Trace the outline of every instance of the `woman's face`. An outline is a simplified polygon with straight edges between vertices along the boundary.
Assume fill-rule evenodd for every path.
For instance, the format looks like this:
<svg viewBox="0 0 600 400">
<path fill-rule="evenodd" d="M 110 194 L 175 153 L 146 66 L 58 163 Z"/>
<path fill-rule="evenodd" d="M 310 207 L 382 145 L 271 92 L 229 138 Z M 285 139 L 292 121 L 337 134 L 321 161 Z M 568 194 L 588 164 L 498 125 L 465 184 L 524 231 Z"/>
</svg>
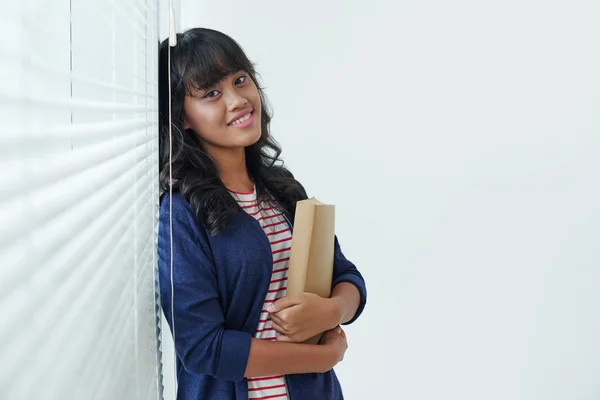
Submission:
<svg viewBox="0 0 600 400">
<path fill-rule="evenodd" d="M 246 72 L 240 71 L 225 78 L 212 87 L 198 91 L 193 91 L 191 95 L 186 95 L 184 102 L 184 129 L 192 129 L 199 138 L 206 151 L 210 153 L 212 149 L 233 149 L 244 148 L 257 142 L 261 135 L 261 102 L 257 87 Z"/>
</svg>

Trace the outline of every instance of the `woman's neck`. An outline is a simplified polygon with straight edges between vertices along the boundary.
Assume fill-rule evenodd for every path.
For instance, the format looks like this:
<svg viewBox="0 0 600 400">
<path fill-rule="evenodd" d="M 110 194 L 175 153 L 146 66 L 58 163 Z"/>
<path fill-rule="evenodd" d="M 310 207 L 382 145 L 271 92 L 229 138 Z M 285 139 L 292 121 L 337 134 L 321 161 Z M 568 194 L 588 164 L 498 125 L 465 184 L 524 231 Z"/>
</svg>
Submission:
<svg viewBox="0 0 600 400">
<path fill-rule="evenodd" d="M 241 148 L 239 149 L 225 149 L 218 151 L 213 151 L 211 155 L 217 166 L 220 178 L 226 188 L 232 191 L 245 193 L 254 191 L 254 184 L 249 175 L 246 163 L 245 148 Z"/>
</svg>

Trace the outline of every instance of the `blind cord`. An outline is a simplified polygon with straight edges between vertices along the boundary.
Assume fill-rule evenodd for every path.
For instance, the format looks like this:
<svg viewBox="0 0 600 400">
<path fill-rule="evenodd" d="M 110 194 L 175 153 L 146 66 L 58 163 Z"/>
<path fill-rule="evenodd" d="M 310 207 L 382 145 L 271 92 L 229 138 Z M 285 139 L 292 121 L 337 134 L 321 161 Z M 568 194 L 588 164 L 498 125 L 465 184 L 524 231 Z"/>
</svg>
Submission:
<svg viewBox="0 0 600 400">
<path fill-rule="evenodd" d="M 173 270 L 174 265 L 173 258 L 173 231 L 172 208 L 173 201 L 172 194 L 172 126 L 171 77 L 171 48 L 176 46 L 177 42 L 173 2 L 169 0 L 169 35 L 168 58 L 168 99 L 169 145 L 169 223 L 170 245 L 170 274 L 171 296 L 171 323 L 174 348 L 173 382 L 174 394 L 174 398 L 177 398 L 177 354 L 175 348 L 176 330 L 174 320 L 174 293 Z"/>
</svg>

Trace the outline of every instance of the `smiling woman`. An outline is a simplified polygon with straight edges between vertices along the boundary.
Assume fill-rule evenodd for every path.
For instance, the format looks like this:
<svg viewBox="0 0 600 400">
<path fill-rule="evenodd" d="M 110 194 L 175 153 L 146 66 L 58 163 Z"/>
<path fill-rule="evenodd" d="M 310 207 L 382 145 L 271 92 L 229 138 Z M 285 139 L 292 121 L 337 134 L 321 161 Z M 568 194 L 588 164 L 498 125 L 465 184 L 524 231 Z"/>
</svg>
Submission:
<svg viewBox="0 0 600 400">
<path fill-rule="evenodd" d="M 184 119 L 183 126 L 185 130 L 191 130 L 196 133 L 206 151 L 213 154 L 220 149 L 229 149 L 233 148 L 242 149 L 257 142 L 261 134 L 261 103 L 257 88 L 246 72 L 240 71 L 225 78 L 212 87 L 205 89 L 192 89 L 185 98 L 184 105 Z"/>
<path fill-rule="evenodd" d="M 341 400 L 343 395 L 333 368 L 343 357 L 347 347 L 346 337 L 339 325 L 352 322 L 360 315 L 366 304 L 366 285 L 357 268 L 345 258 L 336 237 L 332 295 L 327 299 L 308 294 L 286 297 L 287 273 L 296 203 L 308 197 L 304 189 L 278 159 L 281 151 L 269 133 L 270 116 L 264 93 L 258 84 L 253 66 L 237 43 L 226 35 L 212 30 L 196 28 L 177 35 L 177 47 L 170 48 L 167 40 L 161 44 L 159 69 L 160 133 L 160 183 L 162 191 L 158 239 L 158 267 L 162 308 L 173 333 L 177 360 L 178 399 L 248 399 Z M 320 345 L 300 343 L 320 332 L 326 332 Z"/>
<path fill-rule="evenodd" d="M 201 223 L 205 224 L 211 233 L 216 233 L 224 230 L 229 212 L 238 209 L 238 205 L 226 189 L 247 192 L 256 187 L 257 197 L 262 200 L 268 200 L 267 191 L 279 194 L 281 203 L 288 212 L 293 212 L 295 202 L 302 197 L 303 189 L 293 178 L 292 174 L 277 161 L 282 150 L 270 135 L 269 126 L 271 115 L 266 105 L 266 96 L 258 84 L 254 67 L 239 45 L 228 36 L 213 30 L 196 28 L 177 35 L 177 46 L 171 49 L 171 81 L 168 80 L 168 41 L 163 42 L 160 52 L 159 77 L 160 143 L 160 182 L 162 191 L 169 191 L 169 171 L 165 167 L 169 161 L 168 130 L 168 85 L 171 84 L 172 94 L 172 171 L 174 189 L 181 192 L 188 199 Z"/>
</svg>

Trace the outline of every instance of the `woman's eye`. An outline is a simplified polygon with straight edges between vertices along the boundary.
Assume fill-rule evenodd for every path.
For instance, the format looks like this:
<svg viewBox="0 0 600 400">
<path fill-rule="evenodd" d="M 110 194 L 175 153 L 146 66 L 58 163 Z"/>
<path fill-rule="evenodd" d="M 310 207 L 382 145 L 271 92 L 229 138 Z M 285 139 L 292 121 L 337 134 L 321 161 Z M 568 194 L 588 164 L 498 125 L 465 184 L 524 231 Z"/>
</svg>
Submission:
<svg viewBox="0 0 600 400">
<path fill-rule="evenodd" d="M 216 97 L 219 93 L 219 91 L 217 90 L 213 90 L 208 92 L 202 97 L 205 98 L 209 98 Z"/>
<path fill-rule="evenodd" d="M 247 78 L 247 76 L 243 75 L 239 77 L 238 77 L 235 82 L 236 85 L 239 85 L 245 82 L 246 82 Z"/>
</svg>

